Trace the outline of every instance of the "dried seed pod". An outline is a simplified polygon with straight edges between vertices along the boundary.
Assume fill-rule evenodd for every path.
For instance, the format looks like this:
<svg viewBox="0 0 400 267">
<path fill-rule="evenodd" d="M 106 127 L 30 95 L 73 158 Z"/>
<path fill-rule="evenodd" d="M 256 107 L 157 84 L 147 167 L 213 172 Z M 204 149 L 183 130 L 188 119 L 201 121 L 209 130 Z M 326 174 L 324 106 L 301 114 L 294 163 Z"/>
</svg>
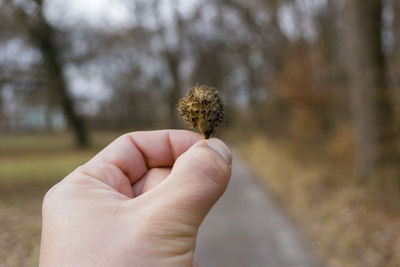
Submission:
<svg viewBox="0 0 400 267">
<path fill-rule="evenodd" d="M 183 98 L 179 100 L 178 107 L 179 115 L 183 116 L 184 120 L 188 123 L 189 126 L 193 128 L 197 127 L 204 136 L 206 140 L 207 139 L 214 134 L 216 126 L 223 120 L 224 116 L 224 110 L 223 103 L 216 89 L 211 87 L 205 86 L 196 86 L 188 92 L 188 94 Z"/>
</svg>

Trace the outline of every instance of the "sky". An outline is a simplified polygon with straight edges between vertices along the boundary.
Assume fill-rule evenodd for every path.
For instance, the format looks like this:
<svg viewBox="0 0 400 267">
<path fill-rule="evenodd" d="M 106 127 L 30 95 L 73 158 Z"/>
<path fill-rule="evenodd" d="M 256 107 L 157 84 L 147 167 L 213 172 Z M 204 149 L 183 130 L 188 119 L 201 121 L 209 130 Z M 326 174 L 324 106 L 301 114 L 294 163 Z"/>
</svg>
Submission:
<svg viewBox="0 0 400 267">
<path fill-rule="evenodd" d="M 132 22 L 131 12 L 129 9 L 129 5 L 136 0 L 84 0 L 86 1 L 78 0 L 46 0 L 46 15 L 54 22 L 58 24 L 71 25 L 77 22 L 84 22 L 96 27 L 123 27 Z M 201 0 L 160 0 L 161 2 L 163 16 L 166 17 L 171 14 L 171 6 L 176 5 L 183 15 L 191 12 L 200 1 Z"/>
<path fill-rule="evenodd" d="M 116 26 L 125 24 L 129 18 L 129 13 L 121 0 L 115 0 L 111 1 L 105 0 L 87 0 L 83 1 L 79 0 L 70 0 L 66 1 L 60 0 L 46 0 L 46 16 L 50 18 L 54 22 L 69 25 L 78 22 L 85 22 L 94 26 L 97 25 L 109 24 Z"/>
</svg>

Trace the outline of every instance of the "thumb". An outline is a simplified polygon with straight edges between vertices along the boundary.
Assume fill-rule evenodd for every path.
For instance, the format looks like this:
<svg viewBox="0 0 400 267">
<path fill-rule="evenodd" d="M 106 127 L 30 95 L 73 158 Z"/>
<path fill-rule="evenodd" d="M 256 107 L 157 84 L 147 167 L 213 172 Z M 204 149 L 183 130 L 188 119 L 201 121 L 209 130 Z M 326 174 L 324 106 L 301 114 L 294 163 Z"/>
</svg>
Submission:
<svg viewBox="0 0 400 267">
<path fill-rule="evenodd" d="M 166 191 L 171 194 L 168 198 L 172 208 L 177 208 L 189 213 L 193 219 L 193 217 L 197 218 L 197 221 L 201 222 L 215 203 L 222 195 L 226 189 L 231 175 L 231 167 L 232 157 L 229 149 L 220 139 L 212 139 L 208 140 L 202 140 L 196 143 L 188 150 L 177 159 L 172 169 L 170 174 L 165 181 Z"/>
</svg>

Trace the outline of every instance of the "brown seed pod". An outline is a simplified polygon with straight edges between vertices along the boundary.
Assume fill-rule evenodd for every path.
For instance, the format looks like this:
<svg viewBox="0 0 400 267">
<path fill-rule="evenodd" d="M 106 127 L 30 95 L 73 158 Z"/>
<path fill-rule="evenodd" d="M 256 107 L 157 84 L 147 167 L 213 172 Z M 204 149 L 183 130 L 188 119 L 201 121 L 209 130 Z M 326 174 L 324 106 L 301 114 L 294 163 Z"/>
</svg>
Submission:
<svg viewBox="0 0 400 267">
<path fill-rule="evenodd" d="M 218 124 L 223 121 L 224 115 L 224 108 L 223 103 L 216 89 L 211 87 L 205 86 L 196 86 L 188 92 L 186 96 L 179 100 L 178 107 L 179 115 L 182 116 L 189 126 L 193 128 L 197 127 L 204 136 L 206 140 L 215 133 L 215 129 Z"/>
</svg>

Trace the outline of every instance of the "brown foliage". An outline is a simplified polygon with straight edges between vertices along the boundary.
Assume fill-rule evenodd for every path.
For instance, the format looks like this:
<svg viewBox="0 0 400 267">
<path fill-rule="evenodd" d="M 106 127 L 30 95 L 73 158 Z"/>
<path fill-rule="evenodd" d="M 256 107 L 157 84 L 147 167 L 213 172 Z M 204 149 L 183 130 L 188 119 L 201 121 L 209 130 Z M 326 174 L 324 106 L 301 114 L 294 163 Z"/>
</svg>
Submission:
<svg viewBox="0 0 400 267">
<path fill-rule="evenodd" d="M 312 140 L 326 134 L 329 129 L 330 121 L 330 111 L 332 104 L 332 95 L 328 86 L 319 86 L 317 76 L 319 66 L 319 62 L 313 62 L 313 54 L 306 48 L 300 44 L 300 49 L 297 47 L 293 48 L 287 55 L 281 70 L 277 75 L 274 81 L 274 86 L 272 104 L 275 108 L 284 110 L 284 113 L 279 112 L 275 112 L 276 119 L 280 119 L 285 129 L 295 138 L 303 141 Z"/>
</svg>

